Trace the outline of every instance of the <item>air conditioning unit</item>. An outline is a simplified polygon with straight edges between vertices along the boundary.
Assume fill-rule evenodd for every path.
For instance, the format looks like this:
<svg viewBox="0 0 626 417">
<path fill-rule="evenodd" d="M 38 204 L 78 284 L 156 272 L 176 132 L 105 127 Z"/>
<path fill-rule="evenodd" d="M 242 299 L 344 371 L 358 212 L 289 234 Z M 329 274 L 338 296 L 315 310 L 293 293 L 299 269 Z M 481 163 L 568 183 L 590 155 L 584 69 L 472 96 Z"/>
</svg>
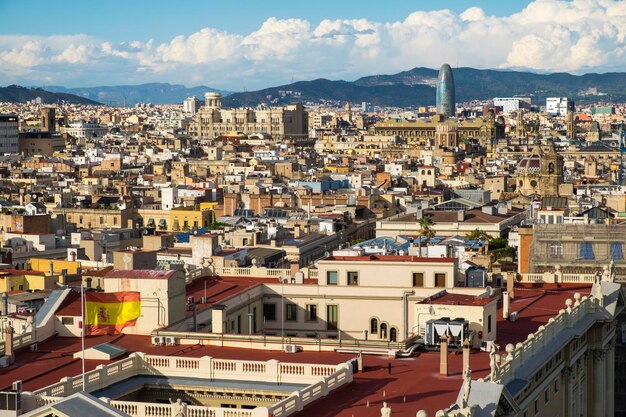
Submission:
<svg viewBox="0 0 626 417">
<path fill-rule="evenodd" d="M 29 346 L 31 352 L 37 352 L 38 350 L 38 345 L 36 344 L 32 344 L 31 346 L 30 344 L 30 348 Z"/>
<path fill-rule="evenodd" d="M 169 337 L 165 337 L 165 344 L 169 346 L 174 346 L 178 343 L 176 343 L 176 338 L 172 336 L 167 336 Z"/>
<path fill-rule="evenodd" d="M 153 336 L 152 339 L 152 344 L 160 346 L 165 344 L 165 338 L 161 336 Z"/>
<path fill-rule="evenodd" d="M 206 304 L 206 297 L 201 297 L 200 299 L 200 303 L 202 304 Z"/>
<path fill-rule="evenodd" d="M 22 392 L 22 381 L 20 380 L 16 380 L 18 381 L 14 381 L 12 385 L 12 390 L 16 392 Z"/>
<path fill-rule="evenodd" d="M 297 345 L 293 344 L 286 344 L 284 348 L 284 351 L 287 353 L 296 353 L 298 352 L 298 348 Z"/>
<path fill-rule="evenodd" d="M 9 366 L 10 364 L 10 360 L 9 356 L 5 356 L 7 355 L 0 357 L 0 368 L 5 368 Z"/>
<path fill-rule="evenodd" d="M 516 311 L 509 314 L 509 321 L 513 322 L 517 321 L 519 313 Z"/>
</svg>

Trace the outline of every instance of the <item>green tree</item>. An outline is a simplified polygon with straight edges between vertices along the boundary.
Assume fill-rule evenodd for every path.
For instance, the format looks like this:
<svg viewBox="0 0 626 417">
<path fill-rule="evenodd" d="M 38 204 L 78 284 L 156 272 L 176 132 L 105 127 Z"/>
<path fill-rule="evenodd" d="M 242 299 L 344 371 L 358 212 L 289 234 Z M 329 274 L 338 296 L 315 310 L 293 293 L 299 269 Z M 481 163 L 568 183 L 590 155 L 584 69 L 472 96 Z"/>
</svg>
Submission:
<svg viewBox="0 0 626 417">
<path fill-rule="evenodd" d="M 435 236 L 435 231 L 432 229 L 435 224 L 431 216 L 424 216 L 417 221 L 420 228 L 419 233 L 419 255 L 422 256 L 422 238 L 430 239 Z"/>
<path fill-rule="evenodd" d="M 491 240 L 492 238 L 489 234 L 478 228 L 474 230 L 465 234 L 465 237 L 469 240 L 478 240 L 487 242 Z"/>
</svg>

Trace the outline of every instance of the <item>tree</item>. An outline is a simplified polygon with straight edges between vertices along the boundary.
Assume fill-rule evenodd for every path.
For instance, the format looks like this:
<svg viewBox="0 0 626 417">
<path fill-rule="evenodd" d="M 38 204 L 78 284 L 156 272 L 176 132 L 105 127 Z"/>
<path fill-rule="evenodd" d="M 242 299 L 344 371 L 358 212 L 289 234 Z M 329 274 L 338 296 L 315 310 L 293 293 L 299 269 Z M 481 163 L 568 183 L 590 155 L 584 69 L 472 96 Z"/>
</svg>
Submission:
<svg viewBox="0 0 626 417">
<path fill-rule="evenodd" d="M 417 221 L 420 228 L 419 233 L 419 255 L 422 256 L 422 238 L 430 239 L 430 238 L 434 237 L 435 233 L 432 228 L 435 224 L 431 216 L 424 216 Z"/>
<path fill-rule="evenodd" d="M 473 240 L 480 241 L 484 242 L 483 250 L 483 254 L 487 252 L 487 250 L 489 242 L 492 238 L 489 234 L 478 228 L 474 230 L 465 234 L 465 237 L 469 240 Z"/>
<path fill-rule="evenodd" d="M 469 240 L 475 240 L 488 242 L 492 239 L 491 235 L 478 228 L 474 230 L 465 234 L 465 237 Z"/>
</svg>

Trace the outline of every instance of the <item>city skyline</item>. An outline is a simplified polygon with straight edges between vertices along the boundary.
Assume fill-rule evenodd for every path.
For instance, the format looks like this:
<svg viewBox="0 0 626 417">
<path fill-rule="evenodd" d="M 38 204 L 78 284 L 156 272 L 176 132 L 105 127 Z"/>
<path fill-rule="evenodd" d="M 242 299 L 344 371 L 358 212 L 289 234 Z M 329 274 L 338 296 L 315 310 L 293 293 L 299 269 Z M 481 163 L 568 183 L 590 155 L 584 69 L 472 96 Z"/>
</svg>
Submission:
<svg viewBox="0 0 626 417">
<path fill-rule="evenodd" d="M 570 72 L 575 74 L 626 70 L 624 43 L 626 4 L 608 0 L 582 0 L 572 1 L 539 0 L 507 2 L 472 2 L 450 1 L 441 5 L 419 2 L 389 10 L 375 7 L 357 8 L 353 2 L 335 7 L 276 7 L 278 2 L 262 11 L 253 2 L 240 10 L 223 5 L 186 3 L 175 10 L 162 4 L 133 4 L 120 13 L 120 3 L 82 7 L 72 2 L 57 10 L 40 9 L 32 2 L 0 3 L 0 73 L 5 84 L 40 85 L 59 85 L 77 87 L 165 82 L 192 85 L 206 85 L 227 90 L 242 91 L 314 78 L 353 79 L 370 74 L 389 74 L 421 66 L 437 68 L 446 61 L 453 67 L 466 66 L 482 68 L 530 70 L 536 72 Z M 15 18 L 29 11 L 29 26 Z M 241 24 L 232 22 L 239 12 Z"/>
</svg>

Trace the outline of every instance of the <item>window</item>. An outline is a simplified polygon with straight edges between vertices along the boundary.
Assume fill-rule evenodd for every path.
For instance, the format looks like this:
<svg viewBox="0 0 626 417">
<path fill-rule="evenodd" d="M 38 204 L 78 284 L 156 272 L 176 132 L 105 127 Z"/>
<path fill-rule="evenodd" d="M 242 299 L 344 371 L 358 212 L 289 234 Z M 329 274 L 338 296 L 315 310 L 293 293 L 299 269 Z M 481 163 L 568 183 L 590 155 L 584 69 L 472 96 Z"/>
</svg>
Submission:
<svg viewBox="0 0 626 417">
<path fill-rule="evenodd" d="M 544 401 L 546 405 L 549 401 L 549 389 L 546 389 L 544 392 Z"/>
<path fill-rule="evenodd" d="M 265 320 L 274 321 L 276 320 L 276 304 L 264 303 L 263 306 L 263 315 Z"/>
<path fill-rule="evenodd" d="M 347 272 L 347 285 L 352 286 L 358 286 L 359 274 L 358 272 Z"/>
<path fill-rule="evenodd" d="M 380 328 L 380 338 L 382 339 L 386 339 L 387 337 L 387 328 L 388 328 L 386 323 L 381 323 Z"/>
<path fill-rule="evenodd" d="M 390 336 L 389 340 L 392 342 L 396 342 L 397 340 L 397 329 L 394 327 L 393 326 L 390 330 Z"/>
<path fill-rule="evenodd" d="M 487 322 L 487 333 L 491 333 L 492 331 L 492 315 L 488 315 Z"/>
<path fill-rule="evenodd" d="M 104 217 L 100 217 L 99 219 L 99 223 L 102 224 L 104 224 Z"/>
<path fill-rule="evenodd" d="M 73 325 L 74 323 L 74 317 L 62 317 L 62 324 L 65 325 Z"/>
<path fill-rule="evenodd" d="M 550 256 L 552 257 L 556 257 L 561 258 L 563 253 L 563 248 L 561 243 L 557 242 L 553 242 L 550 246 Z"/>
<path fill-rule="evenodd" d="M 327 330 L 337 330 L 338 328 L 338 305 L 327 305 L 326 308 L 326 312 Z"/>
<path fill-rule="evenodd" d="M 117 225 L 117 217 L 114 217 L 113 220 L 113 224 L 116 225 Z"/>
<path fill-rule="evenodd" d="M 557 392 L 558 394 L 559 388 L 559 379 L 557 378 L 554 382 L 554 391 L 556 397 Z"/>
<path fill-rule="evenodd" d="M 612 242 L 610 247 L 611 249 L 611 259 L 614 260 L 620 260 L 624 259 L 622 247 L 622 243 L 620 242 Z"/>
<path fill-rule="evenodd" d="M 415 287 L 423 287 L 424 285 L 424 274 L 422 273 L 413 273 L 412 276 L 412 286 Z"/>
<path fill-rule="evenodd" d="M 327 271 L 326 276 L 327 285 L 337 285 L 338 281 L 337 280 L 337 271 Z"/>
<path fill-rule="evenodd" d="M 285 307 L 286 308 L 285 313 L 285 320 L 288 321 L 297 321 L 297 305 L 295 304 L 286 304 Z"/>
<path fill-rule="evenodd" d="M 317 305 L 315 304 L 308 304 L 307 303 L 306 308 L 307 313 L 306 318 L 307 321 L 317 321 Z"/>
<path fill-rule="evenodd" d="M 446 274 L 444 273 L 436 273 L 435 276 L 435 287 L 445 287 L 446 285 Z"/>
<path fill-rule="evenodd" d="M 536 415 L 539 411 L 539 404 L 538 400 L 535 400 L 534 403 L 534 412 Z"/>
<path fill-rule="evenodd" d="M 594 259 L 594 255 L 592 246 L 591 242 L 581 242 L 579 248 L 579 258 L 582 259 Z"/>
<path fill-rule="evenodd" d="M 370 321 L 370 332 L 373 336 L 374 335 L 378 333 L 378 321 L 376 318 L 372 318 Z"/>
</svg>

